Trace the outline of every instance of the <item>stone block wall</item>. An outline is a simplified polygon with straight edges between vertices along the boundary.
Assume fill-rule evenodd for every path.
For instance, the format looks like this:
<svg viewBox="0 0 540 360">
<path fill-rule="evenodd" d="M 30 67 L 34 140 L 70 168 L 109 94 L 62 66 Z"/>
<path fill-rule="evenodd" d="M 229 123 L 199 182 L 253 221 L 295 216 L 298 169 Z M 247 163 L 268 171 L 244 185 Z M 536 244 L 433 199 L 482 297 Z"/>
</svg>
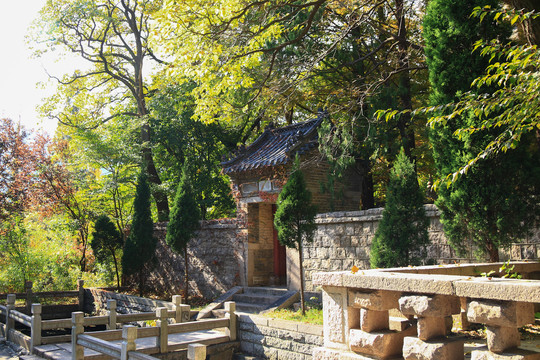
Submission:
<svg viewBox="0 0 540 360">
<path fill-rule="evenodd" d="M 382 217 L 383 207 L 361 211 L 337 212 L 317 215 L 316 222 L 318 227 L 315 233 L 313 244 L 304 243 L 304 265 L 306 290 L 314 291 L 311 281 L 312 273 L 322 271 L 339 271 L 351 269 L 353 265 L 361 269 L 370 269 L 369 259 L 370 247 L 379 222 Z M 428 248 L 428 256 L 426 260 L 432 263 L 443 264 L 458 262 L 478 262 L 474 257 L 472 246 L 469 252 L 469 256 L 465 258 L 459 258 L 446 240 L 440 220 L 439 212 L 435 205 L 425 204 L 426 214 L 430 220 L 430 225 L 428 231 L 431 244 Z M 540 227 L 522 243 L 513 245 L 510 251 L 502 252 L 502 259 L 510 258 L 515 260 L 540 258 Z"/>
<path fill-rule="evenodd" d="M 220 219 L 201 222 L 201 228 L 188 245 L 189 279 L 190 295 L 201 296 L 208 298 L 214 298 L 225 292 L 234 286 L 241 284 L 241 269 L 244 263 L 245 255 L 244 242 L 238 240 L 238 228 L 236 219 Z M 172 251 L 165 241 L 166 223 L 157 223 L 154 229 L 154 234 L 158 239 L 156 251 L 157 260 L 155 268 L 149 273 L 147 281 L 157 292 L 168 295 L 182 294 L 184 279 L 184 256 Z"/>
<path fill-rule="evenodd" d="M 191 294 L 213 299 L 236 285 L 257 285 L 252 283 L 257 265 L 260 271 L 266 274 L 272 270 L 272 245 L 270 241 L 263 246 L 254 236 L 266 231 L 266 238 L 270 238 L 270 230 L 263 226 L 259 218 L 264 212 L 271 219 L 271 204 L 245 203 L 237 219 L 222 219 L 202 222 L 196 237 L 188 245 Z M 306 290 L 311 291 L 315 290 L 311 283 L 311 273 L 322 271 L 348 270 L 354 265 L 362 269 L 368 269 L 370 246 L 379 222 L 382 217 L 382 208 L 360 211 L 338 212 L 319 214 L 316 218 L 317 228 L 312 244 L 304 243 L 304 262 Z M 155 290 L 163 294 L 173 295 L 182 293 L 183 285 L 184 262 L 183 255 L 172 252 L 165 242 L 166 223 L 155 224 L 155 233 L 159 240 L 156 255 L 158 259 L 156 268 L 149 273 L 148 282 L 154 286 Z M 459 258 L 448 244 L 442 229 L 437 208 L 433 205 L 425 205 L 426 213 L 430 220 L 429 234 L 432 244 L 428 249 L 428 260 L 433 263 L 441 264 L 457 262 L 477 262 L 470 251 L 470 256 L 466 258 Z M 509 251 L 502 251 L 501 260 L 510 258 L 514 260 L 533 259 L 540 259 L 540 227 L 521 243 L 513 245 Z M 298 272 L 298 254 L 293 250 L 287 249 L 288 284 L 290 289 L 299 288 L 299 282 L 296 276 Z M 266 256 L 267 262 L 259 259 Z M 258 211 L 247 211 L 248 207 Z"/>
<path fill-rule="evenodd" d="M 319 325 L 313 325 L 283 320 L 267 318 L 262 316 L 242 314 L 239 317 L 239 338 L 241 346 L 241 350 L 243 354 L 263 359 L 282 360 L 311 360 L 314 348 L 319 347 L 323 345 L 323 326 Z"/>
</svg>

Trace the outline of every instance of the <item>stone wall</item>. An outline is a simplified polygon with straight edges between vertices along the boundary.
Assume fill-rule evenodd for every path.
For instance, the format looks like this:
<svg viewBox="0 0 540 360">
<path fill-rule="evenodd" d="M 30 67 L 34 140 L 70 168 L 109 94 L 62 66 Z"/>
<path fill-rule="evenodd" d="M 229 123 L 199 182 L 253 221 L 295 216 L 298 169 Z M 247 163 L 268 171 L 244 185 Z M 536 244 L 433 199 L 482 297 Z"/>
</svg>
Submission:
<svg viewBox="0 0 540 360">
<path fill-rule="evenodd" d="M 257 265 L 259 270 L 268 272 L 272 271 L 272 251 L 270 242 L 262 248 L 255 240 L 255 228 L 248 232 L 248 227 L 258 224 L 257 231 L 265 231 L 266 226 L 260 226 L 259 213 L 260 204 L 244 203 L 245 211 L 241 212 L 238 219 L 222 219 L 202 222 L 196 237 L 188 245 L 191 294 L 210 298 L 214 298 L 236 285 L 258 285 L 253 282 Z M 339 212 L 319 214 L 316 219 L 317 227 L 313 243 L 304 245 L 304 262 L 306 290 L 311 291 L 315 290 L 311 283 L 311 273 L 319 271 L 348 270 L 354 265 L 362 269 L 369 269 L 369 253 L 372 240 L 382 215 L 382 208 L 361 211 Z M 166 223 L 156 224 L 156 236 L 160 239 L 156 252 L 158 259 L 156 269 L 149 274 L 148 283 L 152 283 L 156 291 L 166 295 L 182 294 L 183 285 L 184 262 L 183 255 L 173 253 L 165 243 Z M 472 254 L 465 258 L 459 258 L 447 243 L 439 218 L 439 213 L 434 205 L 425 205 L 426 213 L 430 220 L 429 234 L 432 244 L 428 250 L 428 259 L 430 263 L 477 262 Z M 509 258 L 516 260 L 540 258 L 540 227 L 521 243 L 513 245 L 509 251 L 502 251 L 502 261 Z M 298 254 L 293 250 L 287 248 L 287 284 L 289 289 L 299 288 L 298 269 Z M 265 204 L 266 218 L 270 218 L 271 204 Z M 258 252 L 264 252 L 259 255 L 267 258 L 268 262 L 256 261 Z M 247 207 L 253 207 L 256 211 L 247 212 Z M 267 230 L 266 238 L 270 237 L 270 230 Z"/>
<path fill-rule="evenodd" d="M 379 222 L 382 217 L 383 208 L 377 208 L 361 211 L 339 212 L 320 214 L 316 217 L 317 228 L 313 243 L 305 244 L 304 253 L 305 285 L 307 290 L 314 290 L 311 281 L 311 273 L 321 271 L 340 271 L 350 269 L 354 265 L 362 269 L 370 269 L 369 258 L 370 246 Z M 469 252 L 470 256 L 463 258 L 459 258 L 447 242 L 442 226 L 439 220 L 439 212 L 435 205 L 425 205 L 426 213 L 430 220 L 430 225 L 428 231 L 431 243 L 428 249 L 428 256 L 426 260 L 431 263 L 444 264 L 459 262 L 477 262 L 473 255 L 472 247 Z M 525 239 L 523 243 L 513 245 L 509 252 L 503 252 L 501 258 L 506 259 L 511 258 L 515 260 L 526 259 L 540 259 L 540 229 L 537 229 L 532 236 Z M 297 261 L 297 256 L 290 256 L 292 260 Z"/>
<path fill-rule="evenodd" d="M 155 312 L 158 307 L 166 307 L 171 310 L 173 309 L 172 303 L 164 301 L 156 300 L 129 295 L 122 294 L 111 291 L 95 288 L 85 288 L 84 313 L 102 315 L 107 313 L 107 300 L 115 300 L 117 303 L 117 312 L 123 314 L 146 312 Z"/>
<path fill-rule="evenodd" d="M 241 346 L 241 350 L 243 354 L 265 359 L 294 360 L 311 360 L 314 348 L 323 345 L 323 326 L 319 325 L 313 325 L 283 320 L 268 318 L 261 316 L 242 314 L 239 317 L 239 338 Z"/>
<path fill-rule="evenodd" d="M 189 283 L 190 295 L 214 298 L 225 292 L 234 286 L 241 284 L 241 269 L 244 263 L 245 255 L 245 244 L 237 238 L 238 229 L 236 219 L 220 219 L 201 222 L 201 228 L 193 239 L 188 243 Z M 151 271 L 147 279 L 147 283 L 152 284 L 156 292 L 167 295 L 182 294 L 184 279 L 184 256 L 173 252 L 165 242 L 166 223 L 157 223 L 154 229 L 154 234 L 158 239 L 158 244 L 156 250 L 157 259 L 155 269 Z"/>
</svg>

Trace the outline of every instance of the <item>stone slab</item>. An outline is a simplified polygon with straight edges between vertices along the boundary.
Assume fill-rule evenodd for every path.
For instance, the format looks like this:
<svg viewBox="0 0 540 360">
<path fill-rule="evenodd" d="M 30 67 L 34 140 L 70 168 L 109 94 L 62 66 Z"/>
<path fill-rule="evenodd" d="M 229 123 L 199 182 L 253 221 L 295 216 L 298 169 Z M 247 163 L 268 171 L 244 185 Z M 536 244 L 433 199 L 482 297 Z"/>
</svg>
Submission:
<svg viewBox="0 0 540 360">
<path fill-rule="evenodd" d="M 388 291 L 369 291 L 369 292 L 352 289 L 348 291 L 348 304 L 352 307 L 363 308 L 371 310 L 380 311 L 389 310 L 398 307 L 398 301 L 401 294 L 400 292 Z"/>
<path fill-rule="evenodd" d="M 381 330 L 385 330 L 389 329 L 389 318 L 388 311 L 379 311 L 364 309 L 360 309 L 360 329 L 367 332 L 371 332 Z"/>
<path fill-rule="evenodd" d="M 494 353 L 488 350 L 484 346 L 484 348 L 477 350 L 473 350 L 471 353 L 471 360 L 540 360 L 540 352 L 535 352 L 527 350 L 521 349 L 514 349 L 506 351 L 505 353 L 499 354 Z"/>
<path fill-rule="evenodd" d="M 366 289 L 384 290 L 404 292 L 411 292 L 431 294 L 454 295 L 454 281 L 467 280 L 467 277 L 460 276 L 440 275 L 412 274 L 393 272 L 384 272 L 372 270 L 368 270 L 361 273 L 362 271 L 353 274 L 350 272 L 340 273 L 342 278 L 342 286 L 351 288 Z"/>
<path fill-rule="evenodd" d="M 313 355 L 313 359 L 316 360 L 373 360 L 373 358 L 358 354 L 348 351 L 341 351 L 322 347 L 314 348 Z"/>
<path fill-rule="evenodd" d="M 416 335 L 416 327 L 412 327 L 401 332 L 384 331 L 369 333 L 356 329 L 351 329 L 349 335 L 349 345 L 351 351 L 365 355 L 374 356 L 383 359 L 387 359 L 397 355 L 401 354 L 403 347 L 403 337 Z"/>
<path fill-rule="evenodd" d="M 425 316 L 436 317 L 445 317 L 454 314 L 459 314 L 461 310 L 459 299 L 453 296 L 433 295 L 434 296 L 420 295 L 412 295 L 408 296 L 402 296 L 399 300 L 399 310 L 405 315 L 413 315 L 425 317 Z"/>
<path fill-rule="evenodd" d="M 467 280 L 455 281 L 455 294 L 461 297 L 478 298 L 500 300 L 529 302 L 536 303 L 540 303 L 540 280 L 507 279 L 497 278 L 488 279 L 483 277 L 475 278 L 472 277 Z"/>
<path fill-rule="evenodd" d="M 474 300 L 472 299 L 467 301 L 467 318 L 469 322 L 480 323 L 493 326 L 520 327 L 534 322 L 534 303 L 506 301 L 484 300 Z"/>
<path fill-rule="evenodd" d="M 448 335 L 448 330 L 446 324 L 448 318 L 436 317 L 420 317 L 417 322 L 418 338 L 423 341 L 427 341 L 431 339 Z"/>
<path fill-rule="evenodd" d="M 520 333 L 516 327 L 502 327 L 486 326 L 486 332 L 487 344 L 489 351 L 497 353 L 501 353 L 508 349 L 513 348 L 517 348 L 520 344 Z"/>
<path fill-rule="evenodd" d="M 405 337 L 403 347 L 403 358 L 406 360 L 431 360 L 435 359 L 440 360 L 460 360 L 464 359 L 464 345 L 465 337 L 445 338 L 439 340 L 423 341 L 415 337 Z"/>
</svg>

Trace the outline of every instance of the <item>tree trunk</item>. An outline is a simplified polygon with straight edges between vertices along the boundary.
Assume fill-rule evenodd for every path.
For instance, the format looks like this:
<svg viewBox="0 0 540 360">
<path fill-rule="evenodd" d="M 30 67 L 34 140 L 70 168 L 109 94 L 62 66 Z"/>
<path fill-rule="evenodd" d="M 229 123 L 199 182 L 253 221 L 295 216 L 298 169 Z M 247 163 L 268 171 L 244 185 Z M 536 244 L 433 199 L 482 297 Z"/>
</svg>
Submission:
<svg viewBox="0 0 540 360">
<path fill-rule="evenodd" d="M 530 44 L 540 45 L 540 19 L 529 19 L 520 25 L 527 40 Z M 526 13 L 530 11 L 540 12 L 540 3 L 536 0 L 505 0 L 506 3 L 518 10 L 524 9 Z"/>
<path fill-rule="evenodd" d="M 184 248 L 184 268 L 185 266 L 184 273 L 184 298 L 187 304 L 188 302 L 188 291 L 189 290 L 188 281 L 189 277 L 188 276 L 188 257 L 187 244 Z"/>
<path fill-rule="evenodd" d="M 113 257 L 115 268 L 116 277 L 117 281 L 117 289 L 119 292 L 120 288 L 120 281 L 118 268 L 118 264 L 115 252 L 116 251 L 112 250 L 111 251 Z"/>
<path fill-rule="evenodd" d="M 399 99 L 401 104 L 402 110 L 412 110 L 412 100 L 410 74 L 408 70 L 409 66 L 409 45 L 407 37 L 406 19 L 405 17 L 404 0 L 396 0 L 396 20 L 398 24 L 398 32 L 397 36 L 399 56 L 398 60 L 399 80 Z M 416 162 L 413 157 L 412 153 L 415 146 L 415 135 L 411 125 L 411 114 L 408 112 L 401 115 L 398 121 L 398 128 L 405 153 L 410 160 L 415 164 L 415 172 L 416 170 Z"/>
<path fill-rule="evenodd" d="M 143 278 L 144 280 L 144 274 L 143 276 L 144 270 L 142 269 L 138 271 L 139 279 L 139 296 L 142 297 L 143 297 L 144 293 L 144 283 Z"/>
<path fill-rule="evenodd" d="M 359 163 L 359 175 L 361 178 L 361 209 L 366 210 L 375 207 L 374 198 L 374 192 L 373 177 L 371 171 L 371 165 L 369 160 L 357 160 L 357 163 Z"/>
<path fill-rule="evenodd" d="M 303 263 L 303 253 L 302 240 L 298 241 L 299 247 L 298 245 L 299 249 L 298 248 L 299 254 L 299 262 L 300 282 L 300 292 L 301 308 L 302 314 L 304 317 L 305 313 L 305 307 L 304 288 L 304 284 Z"/>
<path fill-rule="evenodd" d="M 488 253 L 490 262 L 500 262 L 498 249 L 490 240 L 487 240 L 486 243 L 486 249 Z"/>
<path fill-rule="evenodd" d="M 148 124 L 144 124 L 141 129 L 141 139 L 143 143 L 142 154 L 148 177 L 149 182 L 156 186 L 151 187 L 152 194 L 156 203 L 158 214 L 158 221 L 167 221 L 169 216 L 169 206 L 167 196 L 159 187 L 162 183 L 154 163 L 152 151 L 148 144 L 150 141 L 150 129 Z"/>
</svg>

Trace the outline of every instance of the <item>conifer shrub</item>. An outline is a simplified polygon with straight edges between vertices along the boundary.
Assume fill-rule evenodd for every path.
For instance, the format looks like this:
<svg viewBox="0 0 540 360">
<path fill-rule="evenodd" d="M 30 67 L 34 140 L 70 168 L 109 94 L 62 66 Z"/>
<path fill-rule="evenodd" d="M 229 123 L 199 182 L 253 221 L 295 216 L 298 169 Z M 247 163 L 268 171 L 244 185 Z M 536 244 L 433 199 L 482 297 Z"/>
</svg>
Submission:
<svg viewBox="0 0 540 360">
<path fill-rule="evenodd" d="M 169 221 L 167 229 L 166 241 L 173 251 L 184 254 L 184 298 L 188 299 L 188 282 L 189 278 L 188 265 L 188 243 L 193 237 L 200 226 L 201 212 L 196 200 L 195 194 L 185 166 L 176 193 L 174 203 L 169 216 Z"/>
<path fill-rule="evenodd" d="M 145 279 L 144 274 L 144 270 L 152 266 L 151 260 L 154 259 L 157 240 L 153 235 L 153 222 L 151 213 L 150 196 L 150 188 L 144 171 L 141 171 L 138 178 L 134 203 L 133 219 L 131 225 L 130 233 L 125 242 L 122 260 L 123 273 L 126 275 L 137 275 L 138 279 L 139 294 L 143 297 Z"/>
<path fill-rule="evenodd" d="M 301 287 L 300 291 L 301 299 L 302 314 L 305 315 L 304 285 L 303 264 L 303 241 L 312 242 L 316 225 L 314 220 L 317 210 L 315 206 L 311 204 L 311 194 L 306 185 L 303 174 L 299 168 L 299 157 L 297 156 L 290 176 L 279 195 L 277 203 L 277 209 L 275 214 L 274 223 L 276 229 L 278 233 L 278 239 L 281 244 L 287 247 L 297 249 L 299 254 L 299 275 Z"/>
<path fill-rule="evenodd" d="M 121 233 L 119 232 L 114 224 L 107 215 L 102 215 L 97 218 L 94 226 L 94 230 L 90 244 L 96 258 L 101 263 L 108 263 L 112 257 L 114 263 L 117 283 L 117 287 L 120 288 L 120 281 L 117 256 L 117 251 L 121 249 L 124 245 Z"/>
<path fill-rule="evenodd" d="M 401 267 L 411 265 L 420 265 L 427 255 L 426 248 L 429 242 L 428 231 L 429 219 L 425 216 L 424 201 L 424 196 L 419 186 L 413 164 L 409 160 L 402 149 L 394 164 L 387 189 L 387 202 L 380 222 L 371 245 L 370 262 L 372 268 Z"/>
</svg>

